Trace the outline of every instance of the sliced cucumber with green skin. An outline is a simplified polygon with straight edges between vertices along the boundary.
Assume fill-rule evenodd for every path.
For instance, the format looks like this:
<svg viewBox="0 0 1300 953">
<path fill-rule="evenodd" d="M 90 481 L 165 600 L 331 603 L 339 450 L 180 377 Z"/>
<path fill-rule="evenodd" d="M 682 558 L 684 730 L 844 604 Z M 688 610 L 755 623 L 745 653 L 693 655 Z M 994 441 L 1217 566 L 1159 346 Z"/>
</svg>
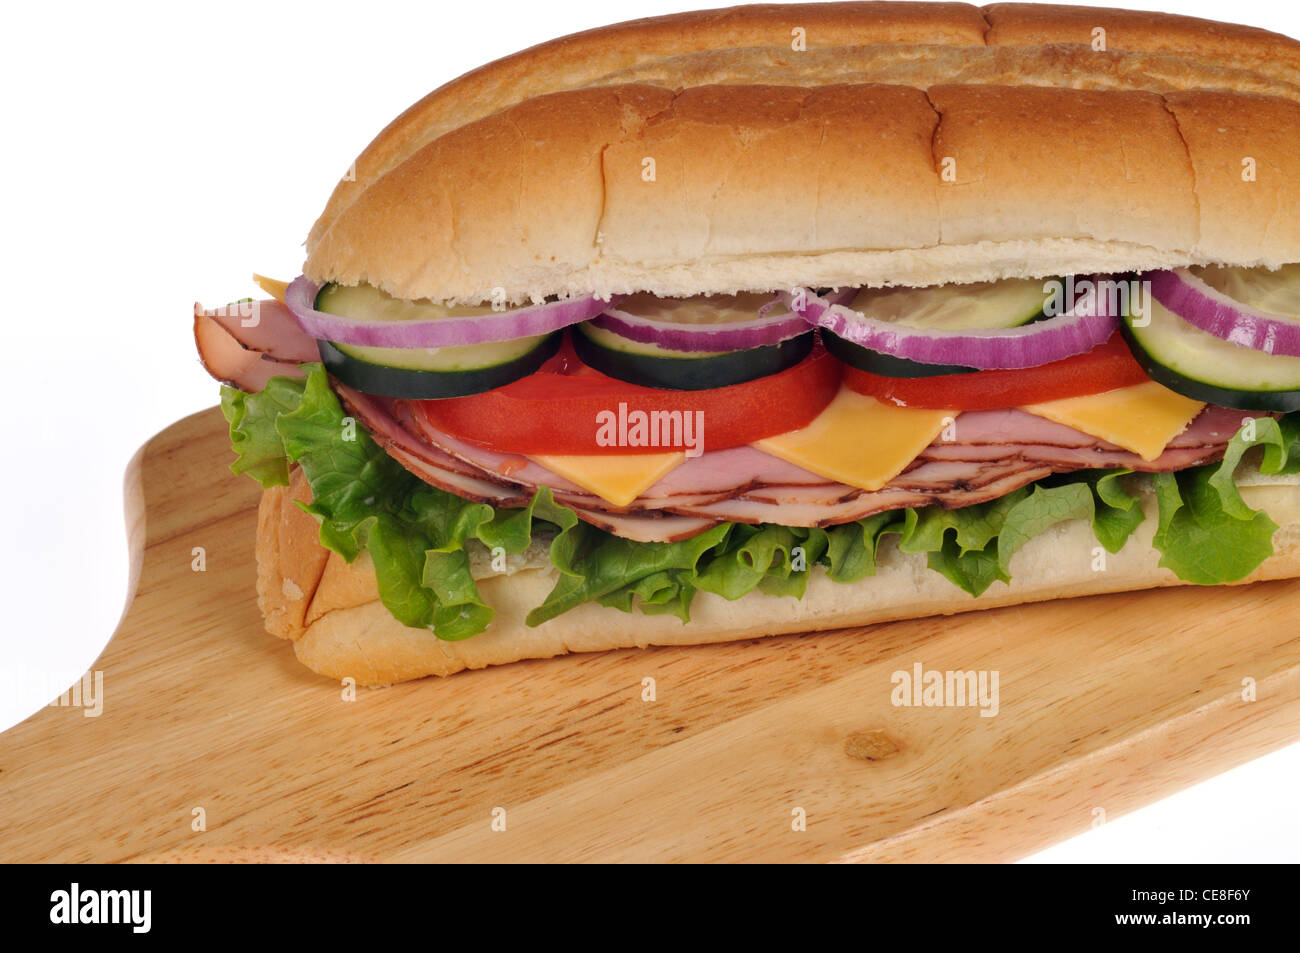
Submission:
<svg viewBox="0 0 1300 953">
<path fill-rule="evenodd" d="M 860 370 L 886 377 L 913 378 L 943 376 L 976 372 L 977 369 L 963 366 L 927 364 L 885 354 L 852 343 L 823 328 L 821 332 L 824 345 L 829 352 L 845 364 Z"/>
<path fill-rule="evenodd" d="M 401 369 L 447 373 L 482 370 L 505 365 L 523 358 L 532 353 L 552 335 L 542 335 L 511 340 L 470 345 L 433 348 L 403 348 L 358 346 L 331 342 L 332 346 L 350 357 L 366 363 Z"/>
<path fill-rule="evenodd" d="M 1007 329 L 1022 326 L 1044 318 L 1044 310 L 1050 299 L 1045 287 L 1048 282 L 1040 279 L 1010 279 L 1000 281 L 912 288 L 861 289 L 845 306 L 874 320 L 892 323 L 904 329 L 945 332 Z M 975 372 L 976 368 L 957 365 L 926 364 L 877 352 L 843 339 L 824 329 L 823 340 L 828 350 L 849 366 L 881 376 L 904 378 L 932 377 Z"/>
<path fill-rule="evenodd" d="M 1143 326 L 1131 315 L 1124 315 L 1121 328 L 1137 361 L 1152 379 L 1186 397 L 1235 409 L 1288 412 L 1300 409 L 1300 358 L 1273 355 L 1236 345 L 1202 331 L 1161 305 L 1148 294 L 1146 302 L 1149 319 Z"/>
<path fill-rule="evenodd" d="M 731 352 L 723 351 L 697 351 L 687 352 L 670 350 L 653 343 L 635 341 L 605 329 L 596 326 L 591 322 L 583 322 L 580 327 L 580 332 L 588 338 L 593 344 L 624 353 L 663 358 L 685 358 L 696 359 L 715 356 Z"/>
<path fill-rule="evenodd" d="M 555 333 L 490 343 L 432 348 L 366 347 L 319 340 L 318 347 L 325 367 L 343 383 L 370 394 L 411 399 L 432 399 L 467 395 L 493 389 L 533 372 L 558 350 L 562 335 Z M 405 321 L 479 316 L 493 313 L 489 306 L 447 307 L 428 301 L 403 301 L 370 286 L 340 286 L 326 283 L 317 294 L 314 307 L 320 311 L 361 320 Z"/>
<path fill-rule="evenodd" d="M 412 399 L 434 399 L 464 396 L 495 389 L 534 372 L 558 350 L 564 332 L 557 332 L 538 338 L 525 339 L 530 345 L 521 352 L 518 341 L 462 347 L 420 350 L 414 349 L 403 366 L 366 360 L 366 356 L 374 352 L 405 351 L 401 349 L 355 347 L 318 340 L 318 347 L 324 367 L 341 382 L 362 392 L 382 396 Z M 445 356 L 447 351 L 476 352 L 478 356 L 469 361 L 464 354 Z"/>
<path fill-rule="evenodd" d="M 642 386 L 678 390 L 702 390 L 738 384 L 782 371 L 804 359 L 812 349 L 815 335 L 811 331 L 778 344 L 736 351 L 664 357 L 645 353 L 632 341 L 624 347 L 616 335 L 605 335 L 598 341 L 589 336 L 587 327 L 580 325 L 574 329 L 573 342 L 578 356 L 589 366 L 611 377 Z"/>
<path fill-rule="evenodd" d="M 1043 279 L 1007 279 L 999 281 L 914 288 L 904 287 L 861 289 L 845 306 L 870 318 L 920 330 L 957 331 L 1003 329 L 1021 326 L 1041 318 L 1049 299 Z"/>
<path fill-rule="evenodd" d="M 534 351 L 548 335 L 539 335 L 498 342 L 430 348 L 380 347 L 349 345 L 332 342 L 332 346 L 347 355 L 365 363 L 413 370 L 447 372 L 472 371 L 502 365 L 520 359 Z M 401 322 L 449 317 L 477 317 L 493 313 L 491 307 L 481 306 L 448 308 L 429 301 L 408 301 L 394 298 L 370 286 L 341 286 L 326 284 L 317 294 L 315 308 L 320 311 L 361 320 Z"/>
<path fill-rule="evenodd" d="M 345 286 L 328 283 L 319 288 L 315 301 L 316 310 L 346 318 L 368 321 L 407 321 L 457 317 L 483 316 L 494 313 L 490 305 L 456 306 L 448 307 L 426 299 L 410 300 L 395 298 L 379 289 L 366 284 Z"/>
<path fill-rule="evenodd" d="M 1197 266 L 1189 269 L 1192 274 L 1200 278 L 1213 288 L 1247 307 L 1300 321 L 1300 263 L 1292 263 L 1273 270 L 1264 267 L 1250 268 L 1236 268 L 1220 266 Z"/>
</svg>

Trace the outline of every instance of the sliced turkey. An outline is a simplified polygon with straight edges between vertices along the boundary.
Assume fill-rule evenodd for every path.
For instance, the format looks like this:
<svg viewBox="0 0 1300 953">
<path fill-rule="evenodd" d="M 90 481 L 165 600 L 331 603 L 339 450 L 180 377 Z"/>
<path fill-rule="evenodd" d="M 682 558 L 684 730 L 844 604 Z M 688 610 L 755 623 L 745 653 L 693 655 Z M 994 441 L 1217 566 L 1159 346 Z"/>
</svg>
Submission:
<svg viewBox="0 0 1300 953">
<path fill-rule="evenodd" d="M 250 393 L 261 391 L 270 378 L 276 376 L 302 376 L 298 364 L 319 359 L 316 342 L 299 328 L 289 311 L 278 301 L 270 299 L 206 311 L 196 304 L 194 311 L 194 335 L 201 362 L 210 375 L 224 383 Z"/>
</svg>

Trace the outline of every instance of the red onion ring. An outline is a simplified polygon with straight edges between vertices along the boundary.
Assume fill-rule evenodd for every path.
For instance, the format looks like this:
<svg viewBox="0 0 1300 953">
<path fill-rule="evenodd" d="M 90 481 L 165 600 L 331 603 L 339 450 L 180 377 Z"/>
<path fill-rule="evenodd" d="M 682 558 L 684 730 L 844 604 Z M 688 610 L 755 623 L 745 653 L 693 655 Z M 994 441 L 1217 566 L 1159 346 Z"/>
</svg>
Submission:
<svg viewBox="0 0 1300 953">
<path fill-rule="evenodd" d="M 1141 277 L 1150 283 L 1152 297 L 1165 308 L 1199 329 L 1225 341 L 1245 348 L 1283 356 L 1300 357 L 1300 321 L 1292 321 L 1254 309 L 1231 298 L 1183 268 L 1149 272 Z"/>
<path fill-rule="evenodd" d="M 590 322 L 593 326 L 634 342 L 655 345 L 666 350 L 681 352 L 719 352 L 751 349 L 762 346 L 775 345 L 809 332 L 808 321 L 792 310 L 775 315 L 766 313 L 774 306 L 787 303 L 778 295 L 760 309 L 757 317 L 751 320 L 705 325 L 676 324 L 643 317 L 619 310 L 612 305 Z"/>
<path fill-rule="evenodd" d="M 608 302 L 596 297 L 568 299 L 481 316 L 444 318 L 414 321 L 360 321 L 315 310 L 314 304 L 320 285 L 300 275 L 288 287 L 284 301 L 304 332 L 314 338 L 350 345 L 405 348 L 420 348 L 468 345 L 497 342 L 546 334 L 592 318 L 607 306 Z"/>
<path fill-rule="evenodd" d="M 807 289 L 794 296 L 786 296 L 792 307 L 809 322 L 855 344 L 885 354 L 919 363 L 962 366 L 985 370 L 1027 368 L 1049 363 L 1088 351 L 1108 340 L 1118 326 L 1118 315 L 1109 309 L 1107 294 L 1086 295 L 1074 308 L 1064 314 L 1012 328 L 952 332 L 916 329 L 872 319 L 831 299 L 852 300 L 840 292 L 822 297 Z M 802 309 L 795 306 L 800 295 L 806 300 Z"/>
</svg>

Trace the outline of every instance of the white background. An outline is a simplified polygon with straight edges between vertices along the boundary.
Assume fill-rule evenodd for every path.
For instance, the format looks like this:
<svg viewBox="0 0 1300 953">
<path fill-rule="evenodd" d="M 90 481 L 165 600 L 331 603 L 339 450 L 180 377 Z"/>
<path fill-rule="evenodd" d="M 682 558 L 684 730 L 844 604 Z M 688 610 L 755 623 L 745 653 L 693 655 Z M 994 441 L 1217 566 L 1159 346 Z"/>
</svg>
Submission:
<svg viewBox="0 0 1300 953">
<path fill-rule="evenodd" d="M 650 0 L 438 3 L 367 2 L 280 4 L 260 3 L 7 5 L 0 79 L 4 93 L 2 258 L 9 287 L 0 317 L 8 337 L 0 352 L 4 461 L 0 476 L 6 543 L 0 550 L 0 577 L 5 583 L 1 730 L 25 718 L 47 700 L 15 689 L 15 675 L 40 682 L 49 671 L 73 676 L 89 668 L 116 626 L 126 600 L 127 562 L 121 480 L 128 460 L 144 441 L 179 418 L 216 403 L 217 387 L 198 366 L 191 335 L 191 303 L 219 304 L 254 293 L 251 271 L 290 279 L 300 271 L 304 235 L 357 152 L 395 115 L 434 87 L 482 63 L 552 37 L 619 20 L 692 8 L 693 3 Z M 1300 860 L 1300 824 L 1294 807 L 1300 779 L 1300 746 L 1293 746 L 1044 852 L 1040 860 Z M 1300 7 L 1271 0 L 1131 2 L 1125 5 L 1235 20 L 1300 37 Z"/>
</svg>

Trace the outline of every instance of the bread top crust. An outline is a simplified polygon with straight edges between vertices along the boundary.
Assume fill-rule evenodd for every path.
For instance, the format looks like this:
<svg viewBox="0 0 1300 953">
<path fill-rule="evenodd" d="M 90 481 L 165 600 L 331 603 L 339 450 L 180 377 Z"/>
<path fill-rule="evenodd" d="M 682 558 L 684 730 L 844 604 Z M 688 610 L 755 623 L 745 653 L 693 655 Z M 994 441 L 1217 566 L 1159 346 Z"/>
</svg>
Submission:
<svg viewBox="0 0 1300 953">
<path fill-rule="evenodd" d="M 355 180 L 340 183 L 309 239 L 305 273 L 318 280 L 373 283 L 400 297 L 479 302 L 503 290 L 510 301 L 639 290 L 683 294 L 815 284 L 924 284 L 1091 270 L 1125 270 L 1205 262 L 1272 266 L 1299 259 L 1300 162 L 1288 146 L 1300 132 L 1300 42 L 1252 28 L 1163 14 L 1026 4 L 833 3 L 742 7 L 634 21 L 555 40 L 480 68 L 438 89 L 390 124 L 357 160 Z M 1105 29 L 1105 50 L 1094 49 L 1094 27 Z M 792 32 L 800 29 L 808 48 L 792 50 Z"/>
</svg>

